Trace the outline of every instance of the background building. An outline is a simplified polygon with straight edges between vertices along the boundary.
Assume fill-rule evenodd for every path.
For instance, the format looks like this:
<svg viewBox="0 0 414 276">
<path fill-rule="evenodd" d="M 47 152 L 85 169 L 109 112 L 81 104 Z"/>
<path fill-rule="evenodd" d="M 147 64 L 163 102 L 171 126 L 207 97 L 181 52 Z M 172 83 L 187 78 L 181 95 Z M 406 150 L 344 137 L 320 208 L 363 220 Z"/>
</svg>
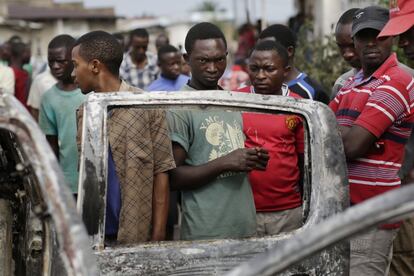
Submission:
<svg viewBox="0 0 414 276">
<path fill-rule="evenodd" d="M 103 8 L 85 9 L 82 2 L 58 4 L 51 0 L 0 0 L 0 41 L 4 41 L 13 35 L 21 36 L 24 42 L 31 42 L 32 56 L 45 59 L 47 54 L 47 46 L 50 40 L 56 35 L 66 33 L 76 37 L 92 30 L 102 29 L 113 33 L 116 29 L 116 21 L 118 17 L 116 16 L 113 8 Z"/>
</svg>

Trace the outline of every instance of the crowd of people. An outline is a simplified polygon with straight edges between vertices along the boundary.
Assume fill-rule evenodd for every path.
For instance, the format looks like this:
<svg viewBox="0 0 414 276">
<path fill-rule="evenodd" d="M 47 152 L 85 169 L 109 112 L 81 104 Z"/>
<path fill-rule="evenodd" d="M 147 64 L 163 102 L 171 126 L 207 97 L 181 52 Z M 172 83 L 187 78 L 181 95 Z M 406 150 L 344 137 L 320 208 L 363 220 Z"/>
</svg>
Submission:
<svg viewBox="0 0 414 276">
<path fill-rule="evenodd" d="M 176 239 L 183 240 L 258 237 L 292 231 L 303 226 L 302 191 L 304 148 L 304 119 L 298 115 L 204 110 L 170 110 L 119 108 L 108 112 L 108 164 L 105 236 L 108 243 L 130 243 Z M 272 25 L 261 31 L 249 50 L 247 59 L 238 58 L 236 70 L 247 76 L 235 90 L 239 93 L 253 93 L 305 99 L 328 105 L 336 116 L 338 130 L 342 139 L 347 162 L 351 205 L 358 204 L 368 199 L 394 189 L 413 178 L 414 139 L 411 135 L 414 119 L 414 70 L 399 62 L 392 50 L 395 38 L 408 59 L 414 60 L 414 0 L 392 1 L 390 9 L 373 6 L 345 11 L 336 23 L 335 36 L 341 55 L 350 64 L 350 70 L 337 78 L 330 94 L 294 63 L 296 34 L 286 26 L 279 24 Z M 117 37 L 104 31 L 93 31 L 76 39 L 66 34 L 55 36 L 48 45 L 48 70 L 38 75 L 30 82 L 30 73 L 24 66 L 30 56 L 27 45 L 15 37 L 1 46 L 0 89 L 13 95 L 29 109 L 43 131 L 61 166 L 67 183 L 76 197 L 77 192 L 79 148 L 84 116 L 82 106 L 88 93 L 171 91 L 223 90 L 222 78 L 227 66 L 227 40 L 218 26 L 208 22 L 195 24 L 188 32 L 185 41 L 185 54 L 170 44 L 166 35 L 159 36 L 156 41 L 157 55 L 148 51 L 149 35 L 145 29 L 137 29 L 130 32 L 127 50 Z M 414 275 L 414 221 L 408 220 L 401 223 L 387 223 L 351 238 L 350 275 L 388 275 L 392 258 L 391 275 Z M 181 219 L 179 238 L 171 234 L 177 219 L 177 201 L 180 208 Z"/>
</svg>

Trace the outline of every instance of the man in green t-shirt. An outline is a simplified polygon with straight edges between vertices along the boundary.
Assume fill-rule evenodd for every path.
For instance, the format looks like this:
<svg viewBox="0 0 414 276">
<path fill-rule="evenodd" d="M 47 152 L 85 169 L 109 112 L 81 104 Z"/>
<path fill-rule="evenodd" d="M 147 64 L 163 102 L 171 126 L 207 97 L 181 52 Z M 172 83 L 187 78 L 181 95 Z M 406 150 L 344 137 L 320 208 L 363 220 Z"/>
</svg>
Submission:
<svg viewBox="0 0 414 276">
<path fill-rule="evenodd" d="M 183 111 L 178 110 L 169 112 L 168 119 L 173 145 L 173 151 L 177 168 L 170 172 L 172 188 L 182 191 L 182 208 L 183 212 L 182 221 L 181 238 L 185 240 L 224 238 L 240 238 L 254 235 L 256 226 L 255 215 L 255 209 L 251 189 L 245 172 L 255 169 L 264 170 L 268 159 L 267 151 L 262 148 L 244 148 L 243 126 L 240 112 L 214 111 Z M 223 74 L 226 67 L 227 44 L 224 35 L 218 27 L 210 23 L 198 23 L 190 29 L 186 37 L 185 46 L 187 53 L 185 57 L 191 68 L 191 79 L 181 90 L 219 90 L 218 81 Z"/>
<path fill-rule="evenodd" d="M 39 117 L 39 124 L 45 135 L 50 145 L 58 158 L 66 180 L 74 194 L 77 194 L 78 170 L 78 154 L 76 140 L 77 127 L 76 126 L 76 110 L 83 102 L 85 97 L 77 87 L 71 74 L 73 70 L 73 64 L 71 61 L 71 52 L 76 39 L 68 35 L 60 35 L 52 39 L 48 46 L 48 62 L 52 75 L 58 80 L 57 84 L 53 86 L 42 96 L 41 101 Z"/>
</svg>

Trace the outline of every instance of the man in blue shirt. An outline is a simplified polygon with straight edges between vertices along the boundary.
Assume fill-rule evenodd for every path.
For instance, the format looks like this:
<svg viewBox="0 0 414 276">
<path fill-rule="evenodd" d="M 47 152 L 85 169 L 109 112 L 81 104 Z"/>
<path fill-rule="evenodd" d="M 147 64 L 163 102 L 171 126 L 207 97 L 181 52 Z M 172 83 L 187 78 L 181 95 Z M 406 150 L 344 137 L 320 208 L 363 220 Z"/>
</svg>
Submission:
<svg viewBox="0 0 414 276">
<path fill-rule="evenodd" d="M 262 40 L 273 40 L 278 42 L 284 46 L 287 50 L 289 55 L 289 64 L 292 68 L 289 73 L 285 80 L 290 90 L 295 93 L 306 99 L 310 99 L 318 101 L 327 104 L 329 103 L 329 98 L 327 94 L 319 84 L 305 73 L 296 68 L 294 64 L 294 58 L 297 40 L 294 32 L 287 27 L 281 24 L 275 24 L 268 27 L 260 33 L 258 42 Z"/>
<path fill-rule="evenodd" d="M 188 76 L 181 74 L 181 68 L 182 56 L 179 50 L 173 46 L 169 45 L 165 45 L 160 48 L 158 52 L 158 66 L 160 67 L 161 73 L 158 79 L 157 79 L 148 86 L 147 91 L 178 91 L 188 82 L 189 78 Z"/>
</svg>

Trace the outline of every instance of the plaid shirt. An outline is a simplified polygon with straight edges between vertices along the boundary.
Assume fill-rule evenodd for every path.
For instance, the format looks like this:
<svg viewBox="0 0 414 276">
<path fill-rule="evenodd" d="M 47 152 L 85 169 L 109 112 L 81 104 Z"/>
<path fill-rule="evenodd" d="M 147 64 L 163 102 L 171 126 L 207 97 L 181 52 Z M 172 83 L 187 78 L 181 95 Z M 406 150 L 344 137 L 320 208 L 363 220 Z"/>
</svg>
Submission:
<svg viewBox="0 0 414 276">
<path fill-rule="evenodd" d="M 151 237 L 152 221 L 153 187 L 154 175 L 171 170 L 175 167 L 171 142 L 169 135 L 165 111 L 156 109 L 124 108 L 113 108 L 107 120 L 109 142 L 112 151 L 116 172 L 120 182 L 122 208 L 120 212 L 118 238 L 119 243 L 132 243 L 149 241 Z M 83 106 L 78 109 L 78 145 L 79 151 L 82 133 Z M 119 91 L 142 92 L 139 88 L 132 87 L 123 82 Z"/>
<path fill-rule="evenodd" d="M 129 84 L 135 87 L 138 87 L 142 89 L 146 89 L 148 85 L 152 83 L 157 77 L 159 73 L 159 69 L 157 65 L 157 57 L 153 54 L 149 52 L 146 52 L 147 59 L 147 63 L 143 69 L 137 68 L 136 64 L 132 61 L 131 56 L 129 51 L 124 56 L 123 62 L 120 67 L 120 74 L 121 78 Z"/>
</svg>

